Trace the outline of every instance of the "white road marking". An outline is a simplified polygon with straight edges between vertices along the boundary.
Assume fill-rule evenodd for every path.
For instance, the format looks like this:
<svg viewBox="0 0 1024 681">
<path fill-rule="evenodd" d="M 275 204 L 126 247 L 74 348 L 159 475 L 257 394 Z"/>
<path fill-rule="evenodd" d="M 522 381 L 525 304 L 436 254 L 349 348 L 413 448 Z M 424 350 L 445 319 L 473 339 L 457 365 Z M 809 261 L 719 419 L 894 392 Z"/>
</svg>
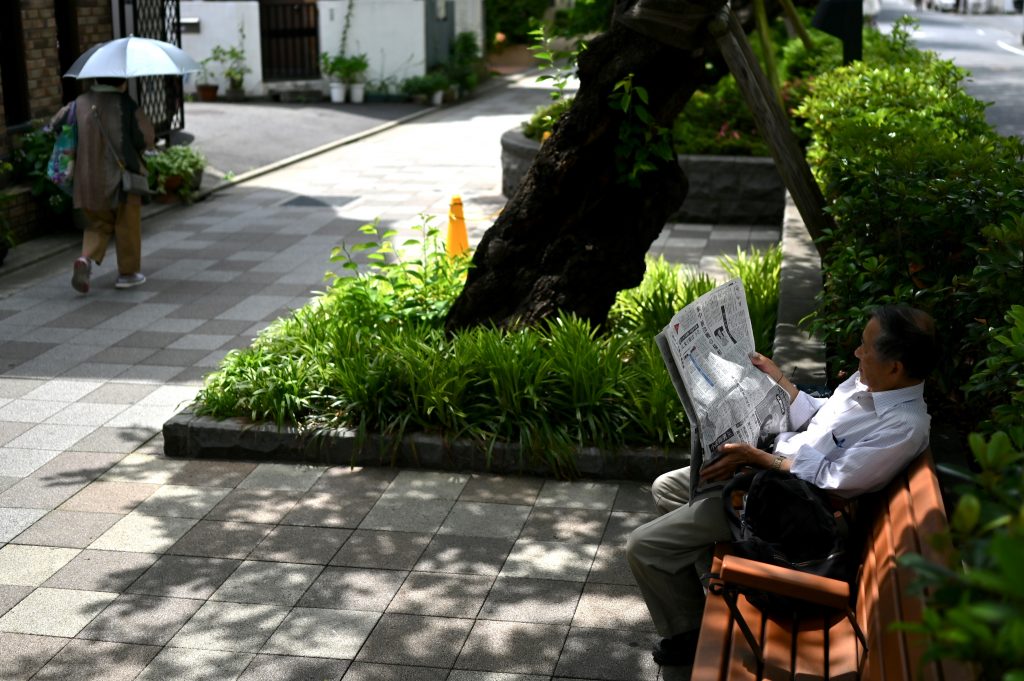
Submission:
<svg viewBox="0 0 1024 681">
<path fill-rule="evenodd" d="M 1007 51 L 1020 56 L 1024 57 L 1024 50 L 1014 46 L 1008 44 L 1000 40 L 996 42 L 997 46 Z"/>
</svg>

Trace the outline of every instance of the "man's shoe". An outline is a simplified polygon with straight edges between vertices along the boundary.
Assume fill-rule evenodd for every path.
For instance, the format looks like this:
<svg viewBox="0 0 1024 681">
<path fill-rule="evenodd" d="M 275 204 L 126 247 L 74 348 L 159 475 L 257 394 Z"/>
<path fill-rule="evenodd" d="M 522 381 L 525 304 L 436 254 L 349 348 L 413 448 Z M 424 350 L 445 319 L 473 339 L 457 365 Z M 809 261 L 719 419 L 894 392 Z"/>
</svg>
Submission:
<svg viewBox="0 0 1024 681">
<path fill-rule="evenodd" d="M 71 283 L 73 288 L 80 293 L 85 294 L 89 292 L 90 286 L 91 268 L 92 264 L 90 260 L 84 256 L 76 259 L 73 264 L 73 274 Z"/>
<path fill-rule="evenodd" d="M 146 277 L 140 272 L 128 275 L 120 275 L 115 282 L 115 288 L 122 289 L 132 288 L 133 287 L 138 286 L 146 282 Z"/>
<path fill-rule="evenodd" d="M 671 638 L 664 638 L 654 645 L 652 650 L 654 661 L 661 666 L 692 666 L 696 653 L 699 636 L 699 629 L 677 635 Z"/>
</svg>

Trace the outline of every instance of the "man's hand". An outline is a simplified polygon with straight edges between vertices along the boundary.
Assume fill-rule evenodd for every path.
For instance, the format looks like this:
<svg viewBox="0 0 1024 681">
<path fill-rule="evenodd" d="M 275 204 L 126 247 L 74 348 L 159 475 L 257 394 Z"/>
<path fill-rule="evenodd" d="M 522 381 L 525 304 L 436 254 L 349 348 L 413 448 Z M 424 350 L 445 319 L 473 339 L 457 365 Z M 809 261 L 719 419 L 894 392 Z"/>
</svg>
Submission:
<svg viewBox="0 0 1024 681">
<path fill-rule="evenodd" d="M 781 369 L 769 358 L 755 352 L 750 355 L 751 363 L 758 369 L 767 375 L 779 384 L 789 394 L 791 402 L 797 398 L 798 390 L 794 384 L 785 377 Z"/>
<path fill-rule="evenodd" d="M 714 462 L 701 470 L 700 477 L 709 481 L 725 480 L 733 476 L 738 467 L 751 466 L 761 468 L 770 468 L 775 457 L 769 453 L 745 443 L 727 443 L 718 448 L 724 454 Z"/>
</svg>

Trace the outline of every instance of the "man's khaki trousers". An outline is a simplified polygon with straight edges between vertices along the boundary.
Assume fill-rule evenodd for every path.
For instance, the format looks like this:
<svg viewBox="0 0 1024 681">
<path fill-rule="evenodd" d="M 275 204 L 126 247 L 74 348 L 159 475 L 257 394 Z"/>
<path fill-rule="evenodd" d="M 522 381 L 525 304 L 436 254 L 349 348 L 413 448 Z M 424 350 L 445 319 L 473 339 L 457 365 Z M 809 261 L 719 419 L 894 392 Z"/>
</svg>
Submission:
<svg viewBox="0 0 1024 681">
<path fill-rule="evenodd" d="M 705 603 L 705 588 L 701 576 L 709 572 L 714 542 L 732 539 L 720 494 L 709 494 L 690 505 L 690 468 L 686 467 L 660 476 L 652 485 L 654 500 L 663 515 L 639 527 L 631 534 L 627 543 L 627 559 L 659 634 L 666 638 L 699 628 Z"/>
<path fill-rule="evenodd" d="M 129 200 L 123 203 L 115 210 L 96 211 L 88 210 L 83 211 L 90 225 L 84 230 L 83 239 L 82 255 L 89 258 L 98 264 L 101 263 L 106 253 L 111 236 L 115 238 L 118 272 L 122 275 L 129 275 L 139 272 L 141 268 L 141 203 Z"/>
</svg>

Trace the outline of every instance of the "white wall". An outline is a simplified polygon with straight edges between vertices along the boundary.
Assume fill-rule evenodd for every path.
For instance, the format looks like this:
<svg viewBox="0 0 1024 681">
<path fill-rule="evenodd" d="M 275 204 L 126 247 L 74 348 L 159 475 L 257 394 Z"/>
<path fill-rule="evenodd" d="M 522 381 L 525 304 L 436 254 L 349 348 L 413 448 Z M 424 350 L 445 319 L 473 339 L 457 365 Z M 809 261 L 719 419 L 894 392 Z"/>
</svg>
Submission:
<svg viewBox="0 0 1024 681">
<path fill-rule="evenodd" d="M 260 27 L 259 4 L 255 1 L 207 2 L 200 0 L 183 0 L 180 4 L 180 14 L 181 18 L 199 18 L 200 28 L 198 33 L 182 33 L 182 49 L 199 62 L 210 55 L 214 46 L 220 45 L 226 48 L 239 45 L 238 30 L 240 23 L 244 26 L 245 38 L 243 46 L 251 72 L 245 75 L 244 88 L 247 94 L 254 95 L 264 94 L 262 79 L 262 63 L 260 47 Z M 222 91 L 228 87 L 227 79 L 220 73 L 221 65 L 215 63 L 212 67 Z M 194 92 L 199 73 L 186 79 L 185 92 Z"/>
<path fill-rule="evenodd" d="M 365 53 L 369 61 L 368 79 L 375 81 L 390 77 L 399 81 L 413 75 L 422 75 L 425 70 L 425 25 L 423 0 L 356 0 L 348 36 L 347 52 L 351 55 Z M 321 0 L 317 3 L 319 12 L 320 51 L 336 55 L 339 51 L 348 0 Z"/>
<path fill-rule="evenodd" d="M 477 38 L 477 42 L 481 49 L 481 55 L 483 55 L 486 42 L 484 34 L 484 19 L 483 0 L 454 0 L 455 35 L 465 32 L 472 32 Z"/>
</svg>

